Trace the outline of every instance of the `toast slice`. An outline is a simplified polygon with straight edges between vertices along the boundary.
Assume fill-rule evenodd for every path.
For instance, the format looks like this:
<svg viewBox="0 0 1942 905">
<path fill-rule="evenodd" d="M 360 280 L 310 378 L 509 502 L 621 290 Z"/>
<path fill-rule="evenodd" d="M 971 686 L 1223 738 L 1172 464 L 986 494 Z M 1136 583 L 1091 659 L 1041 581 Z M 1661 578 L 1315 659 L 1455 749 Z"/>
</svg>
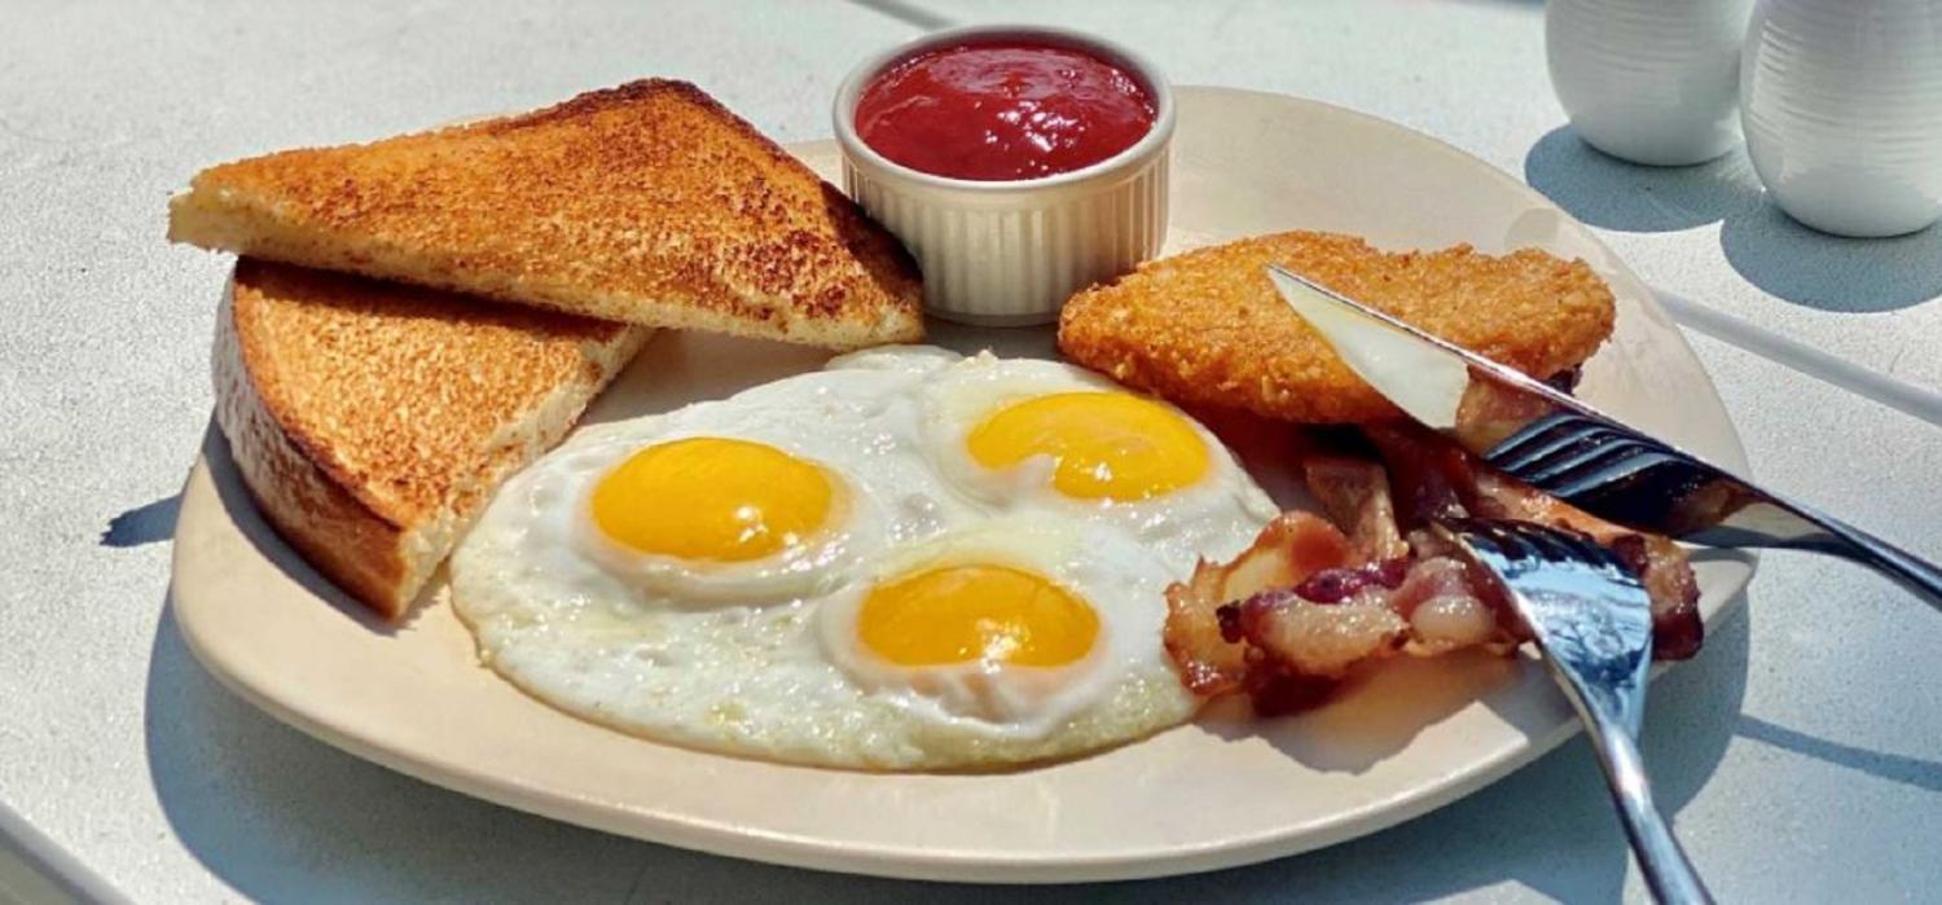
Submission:
<svg viewBox="0 0 1942 905">
<path fill-rule="evenodd" d="M 1061 310 L 1059 349 L 1074 361 L 1183 405 L 1246 410 L 1269 418 L 1310 423 L 1366 423 L 1400 417 L 1402 413 L 1348 369 L 1326 342 L 1280 299 L 1263 267 L 1275 262 L 1459 345 L 1543 379 L 1570 373 L 1594 353 L 1615 328 L 1615 299 L 1610 289 L 1583 260 L 1566 261 L 1531 247 L 1492 257 L 1464 245 L 1433 251 L 1384 252 L 1356 236 L 1298 231 L 1248 238 L 1144 263 L 1133 273 L 1074 295 Z"/>
<path fill-rule="evenodd" d="M 327 577 L 389 620 L 400 619 L 501 481 L 559 442 L 597 393 L 618 373 L 652 330 L 244 258 L 238 262 L 228 300 L 220 313 L 213 359 L 219 422 L 247 488 L 272 526 Z"/>
<path fill-rule="evenodd" d="M 921 286 L 914 264 L 902 247 L 837 190 L 692 84 L 654 79 L 588 93 L 549 109 L 358 145 L 287 151 L 209 168 L 170 202 L 170 239 L 272 260 L 413 283 L 608 320 L 766 338 L 840 349 L 921 339 Z"/>
</svg>

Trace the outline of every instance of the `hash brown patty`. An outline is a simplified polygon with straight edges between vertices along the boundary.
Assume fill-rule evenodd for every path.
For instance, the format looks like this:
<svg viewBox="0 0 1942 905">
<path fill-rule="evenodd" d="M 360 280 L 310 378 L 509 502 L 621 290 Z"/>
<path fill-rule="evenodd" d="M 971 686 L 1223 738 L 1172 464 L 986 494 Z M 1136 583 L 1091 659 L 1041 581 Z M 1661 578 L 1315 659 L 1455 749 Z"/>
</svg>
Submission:
<svg viewBox="0 0 1942 905">
<path fill-rule="evenodd" d="M 1079 292 L 1063 308 L 1057 342 L 1067 358 L 1180 404 L 1239 408 L 1272 418 L 1305 423 L 1364 423 L 1398 417 L 1399 411 L 1349 370 L 1314 331 L 1282 301 L 1263 270 L 1276 262 L 1347 296 L 1366 302 L 1420 328 L 1541 379 L 1571 369 L 1586 360 L 1611 333 L 1615 319 L 1613 293 L 1587 264 L 1528 248 L 1493 257 L 1461 245 L 1437 251 L 1382 252 L 1355 236 L 1297 231 L 1244 239 L 1147 263 L 1119 280 Z"/>
</svg>

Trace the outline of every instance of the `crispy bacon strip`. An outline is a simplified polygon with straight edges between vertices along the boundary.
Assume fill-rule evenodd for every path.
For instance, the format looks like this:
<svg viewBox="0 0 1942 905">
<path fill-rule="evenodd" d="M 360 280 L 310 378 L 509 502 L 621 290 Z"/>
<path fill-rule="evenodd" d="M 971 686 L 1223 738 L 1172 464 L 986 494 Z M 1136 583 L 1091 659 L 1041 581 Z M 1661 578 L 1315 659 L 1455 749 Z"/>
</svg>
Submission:
<svg viewBox="0 0 1942 905">
<path fill-rule="evenodd" d="M 1509 642 L 1494 607 L 1471 589 L 1471 576 L 1462 564 L 1448 556 L 1404 557 L 1362 563 L 1346 535 L 1314 514 L 1285 513 L 1263 531 L 1254 545 L 1229 564 L 1200 563 L 1191 579 L 1167 589 L 1169 612 L 1162 640 L 1189 690 L 1207 696 L 1246 691 L 1259 714 L 1285 713 L 1318 703 L 1355 664 L 1404 652 L 1426 656 L 1473 644 Z"/>
<path fill-rule="evenodd" d="M 1319 571 L 1346 564 L 1351 552 L 1349 541 L 1337 528 L 1312 513 L 1290 512 L 1278 517 L 1263 529 L 1253 544 L 1230 563 L 1219 565 L 1202 560 L 1187 583 L 1176 583 L 1167 588 L 1168 615 L 1161 639 L 1189 689 L 1200 695 L 1222 694 L 1239 689 L 1247 674 L 1246 649 L 1223 638 L 1217 610 L 1225 602 L 1244 599 L 1273 588 L 1293 586 Z"/>
<path fill-rule="evenodd" d="M 1686 551 L 1664 536 L 1643 534 L 1603 520 L 1478 463 L 1451 442 L 1420 428 L 1387 425 L 1364 430 L 1390 467 L 1392 480 L 1404 487 L 1419 481 L 1415 495 L 1436 497 L 1451 491 L 1462 509 L 1481 517 L 1518 519 L 1577 530 L 1609 548 L 1638 573 L 1652 600 L 1655 659 L 1678 660 L 1692 657 L 1703 643 L 1703 628 L 1697 608 L 1698 589 Z"/>
</svg>

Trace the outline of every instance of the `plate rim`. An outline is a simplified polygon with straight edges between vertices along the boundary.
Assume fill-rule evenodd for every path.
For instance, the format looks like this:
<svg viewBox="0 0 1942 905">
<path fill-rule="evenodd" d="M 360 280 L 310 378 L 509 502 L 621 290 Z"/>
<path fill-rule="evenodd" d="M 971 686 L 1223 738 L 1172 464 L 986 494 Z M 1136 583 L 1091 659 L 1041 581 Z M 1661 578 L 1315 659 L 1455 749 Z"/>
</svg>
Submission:
<svg viewBox="0 0 1942 905">
<path fill-rule="evenodd" d="M 1057 883 L 1149 878 L 1216 870 L 1314 850 L 1389 828 L 1440 808 L 1488 786 L 1557 747 L 1581 730 L 1574 721 L 1472 761 L 1424 791 L 1406 792 L 1330 813 L 1323 820 L 1234 838 L 1152 849 L 1002 858 L 975 851 L 822 840 L 803 833 L 732 825 L 716 818 L 666 814 L 614 802 L 578 800 L 519 779 L 452 764 L 433 764 L 337 725 L 252 684 L 208 644 L 201 621 L 181 619 L 181 576 L 194 570 L 192 544 L 174 544 L 167 607 L 194 658 L 226 688 L 283 723 L 350 754 L 439 787 L 562 822 L 682 848 L 797 867 L 910 879 L 997 883 Z M 1437 138 L 1382 117 L 1300 96 L 1248 89 L 1185 85 L 1174 88 L 1183 99 L 1201 95 L 1241 95 L 1279 104 L 1306 105 L 1397 133 L 1471 168 L 1485 170 L 1501 189 L 1558 214 L 1607 257 L 1613 276 L 1634 284 L 1642 312 L 1666 324 L 1684 347 L 1724 423 L 1726 447 L 1712 453 L 1731 469 L 1746 470 L 1745 446 L 1711 376 L 1646 284 L 1590 229 L 1534 189 L 1491 164 Z M 178 536 L 194 532 L 203 517 L 220 517 L 228 507 L 218 486 L 223 467 L 235 478 L 225 439 L 211 420 L 194 468 L 184 485 Z M 1713 615 L 1714 622 L 1731 615 L 1759 563 L 1749 555 L 1746 572 Z M 784 146 L 797 155 L 827 153 L 835 142 L 825 138 Z"/>
</svg>

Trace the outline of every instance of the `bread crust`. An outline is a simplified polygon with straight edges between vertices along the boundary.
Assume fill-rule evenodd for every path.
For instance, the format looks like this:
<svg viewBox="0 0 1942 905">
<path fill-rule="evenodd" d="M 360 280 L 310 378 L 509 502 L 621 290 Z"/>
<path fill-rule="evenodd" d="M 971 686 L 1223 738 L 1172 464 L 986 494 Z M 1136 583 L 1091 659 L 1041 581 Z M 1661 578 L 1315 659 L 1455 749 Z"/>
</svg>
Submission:
<svg viewBox="0 0 1942 905">
<path fill-rule="evenodd" d="M 843 349 L 922 338 L 921 285 L 911 256 L 834 187 L 690 83 L 651 79 L 582 95 L 549 109 L 358 145 L 286 151 L 209 168 L 171 202 L 170 239 L 268 259 L 425 285 L 609 320 L 766 338 Z"/>
<path fill-rule="evenodd" d="M 219 313 L 212 359 L 217 419 L 246 487 L 269 523 L 317 569 L 388 620 L 401 619 L 501 480 L 559 441 L 596 393 L 614 377 L 651 333 L 648 329 L 510 309 L 434 292 L 245 259 L 239 262 Z M 397 412 L 402 399 L 438 400 L 440 393 L 463 395 L 450 411 Z"/>
<path fill-rule="evenodd" d="M 1058 339 L 1060 350 L 1075 361 L 1182 404 L 1244 409 L 1270 418 L 1309 423 L 1364 423 L 1400 417 L 1401 412 L 1349 370 L 1319 336 L 1282 301 L 1263 270 L 1267 263 L 1278 263 L 1451 341 L 1543 379 L 1584 362 L 1612 332 L 1615 318 L 1613 293 L 1583 261 L 1564 261 L 1536 249 L 1521 249 L 1502 256 L 1484 255 L 1465 244 L 1436 251 L 1382 252 L 1355 236 L 1298 231 L 1250 238 L 1143 264 L 1135 273 L 1076 294 L 1063 308 Z"/>
</svg>

